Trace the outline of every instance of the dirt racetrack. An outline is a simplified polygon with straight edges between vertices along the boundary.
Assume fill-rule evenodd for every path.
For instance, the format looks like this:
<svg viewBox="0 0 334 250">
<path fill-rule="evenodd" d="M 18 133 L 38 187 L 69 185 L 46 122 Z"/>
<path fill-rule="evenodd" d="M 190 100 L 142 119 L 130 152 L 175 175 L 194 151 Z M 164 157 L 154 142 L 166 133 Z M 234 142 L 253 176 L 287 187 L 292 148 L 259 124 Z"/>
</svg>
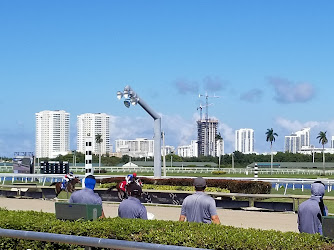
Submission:
<svg viewBox="0 0 334 250">
<path fill-rule="evenodd" d="M 248 211 L 239 210 L 219 209 L 218 207 L 217 211 L 222 224 L 227 225 L 244 228 L 253 228 L 269 230 L 271 229 L 285 232 L 290 231 L 298 232 L 297 223 L 297 215 L 291 212 L 285 213 L 278 212 Z M 10 210 L 30 210 L 54 213 L 55 211 L 55 201 L 51 200 L 33 199 L 5 198 L 0 196 L 0 207 L 9 209 Z M 154 219 L 163 220 L 171 220 L 176 221 L 179 217 L 181 208 L 178 206 L 158 206 L 146 205 L 147 211 L 155 215 Z M 103 207 L 106 217 L 117 217 L 118 203 L 110 203 L 104 202 Z"/>
</svg>

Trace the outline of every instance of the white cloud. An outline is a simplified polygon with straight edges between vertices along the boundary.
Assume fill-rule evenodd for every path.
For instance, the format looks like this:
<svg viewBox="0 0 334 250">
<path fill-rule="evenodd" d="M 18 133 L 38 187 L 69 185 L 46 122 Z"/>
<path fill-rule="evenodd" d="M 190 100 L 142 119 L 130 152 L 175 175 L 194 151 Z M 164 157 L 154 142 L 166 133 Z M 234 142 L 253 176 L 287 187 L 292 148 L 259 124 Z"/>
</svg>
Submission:
<svg viewBox="0 0 334 250">
<path fill-rule="evenodd" d="M 232 152 L 234 151 L 235 139 L 235 130 L 227 125 L 228 124 L 223 123 L 219 123 L 218 128 L 218 132 L 222 131 L 221 133 L 224 140 L 224 145 L 225 149 L 224 149 L 226 153 Z"/>
<path fill-rule="evenodd" d="M 271 85 L 273 85 L 275 93 L 275 100 L 280 103 L 295 103 L 306 102 L 312 99 L 315 95 L 315 91 L 314 86 L 308 83 L 293 83 L 292 81 L 278 77 L 269 77 L 268 80 Z"/>
<path fill-rule="evenodd" d="M 152 118 L 148 117 L 121 117 L 111 116 L 110 118 L 111 124 L 110 129 L 111 133 L 110 133 L 112 144 L 117 139 L 134 139 L 140 137 L 148 138 L 149 139 L 153 139 L 154 133 L 154 122 Z M 176 147 L 180 145 L 189 145 L 191 140 L 197 139 L 196 120 L 195 114 L 190 121 L 183 118 L 182 116 L 176 115 L 171 116 L 167 115 L 161 115 L 162 119 L 161 117 L 161 125 L 162 129 L 165 133 L 165 141 L 166 145 L 171 145 Z"/>
</svg>

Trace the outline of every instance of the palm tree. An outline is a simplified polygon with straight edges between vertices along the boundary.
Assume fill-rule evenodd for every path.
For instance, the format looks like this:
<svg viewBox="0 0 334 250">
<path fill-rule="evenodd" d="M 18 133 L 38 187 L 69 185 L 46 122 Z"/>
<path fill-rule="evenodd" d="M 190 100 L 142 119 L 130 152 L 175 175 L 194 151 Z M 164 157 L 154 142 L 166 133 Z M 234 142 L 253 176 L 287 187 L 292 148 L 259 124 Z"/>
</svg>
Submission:
<svg viewBox="0 0 334 250">
<path fill-rule="evenodd" d="M 327 137 L 326 136 L 327 131 L 324 132 L 322 131 L 321 130 L 316 138 L 317 139 L 319 139 L 319 143 L 321 143 L 323 147 L 323 175 L 325 175 L 325 159 L 324 146 L 328 141 Z"/>
<path fill-rule="evenodd" d="M 275 141 L 275 136 L 279 136 L 278 135 L 276 132 L 275 134 L 272 127 L 271 129 L 267 129 L 266 136 L 266 140 L 267 142 L 270 141 L 271 159 L 271 175 L 273 172 L 273 160 L 272 145 L 273 141 Z"/>
<path fill-rule="evenodd" d="M 103 142 L 102 135 L 100 134 L 96 134 L 95 138 L 95 142 L 99 145 L 99 174 L 101 171 L 101 143 Z"/>
</svg>

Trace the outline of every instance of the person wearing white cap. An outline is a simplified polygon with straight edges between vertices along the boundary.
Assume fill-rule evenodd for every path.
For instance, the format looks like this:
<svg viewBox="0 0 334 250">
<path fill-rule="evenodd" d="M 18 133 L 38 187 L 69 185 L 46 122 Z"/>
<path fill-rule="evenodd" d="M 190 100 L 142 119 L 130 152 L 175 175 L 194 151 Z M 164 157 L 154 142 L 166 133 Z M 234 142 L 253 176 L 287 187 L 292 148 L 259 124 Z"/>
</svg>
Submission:
<svg viewBox="0 0 334 250">
<path fill-rule="evenodd" d="M 217 214 L 215 200 L 204 192 L 206 187 L 206 183 L 205 178 L 199 177 L 194 180 L 194 184 L 196 193 L 186 197 L 183 202 L 179 219 L 179 221 L 197 222 L 208 223 L 220 224 L 220 220 Z"/>
</svg>

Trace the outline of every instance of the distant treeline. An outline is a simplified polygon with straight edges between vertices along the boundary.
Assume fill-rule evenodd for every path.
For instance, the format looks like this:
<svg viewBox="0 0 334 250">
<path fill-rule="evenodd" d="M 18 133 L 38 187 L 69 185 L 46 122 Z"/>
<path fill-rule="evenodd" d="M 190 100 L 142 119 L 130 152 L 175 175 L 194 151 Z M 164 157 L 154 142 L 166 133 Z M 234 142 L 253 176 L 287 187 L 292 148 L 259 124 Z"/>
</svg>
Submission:
<svg viewBox="0 0 334 250">
<path fill-rule="evenodd" d="M 270 162 L 270 155 L 244 154 L 236 150 L 233 154 L 235 167 L 244 167 L 252 163 L 257 162 Z M 295 154 L 291 153 L 279 152 L 274 156 L 274 162 L 312 162 L 312 155 L 306 155 L 297 153 Z M 172 160 L 174 162 L 213 162 L 219 164 L 219 158 L 210 156 L 190 157 L 181 157 L 174 154 L 166 155 L 166 161 L 169 162 Z M 101 157 L 101 161 L 102 165 L 107 166 L 115 166 L 119 164 L 129 162 L 129 156 L 125 155 L 121 158 L 113 156 L 110 157 L 108 154 Z M 232 163 L 232 155 L 225 155 L 220 157 L 220 163 L 221 167 L 231 167 Z M 45 160 L 53 160 L 73 162 L 74 154 L 69 154 L 64 156 L 59 156 L 53 159 L 41 158 L 40 161 Z M 84 163 L 85 155 L 76 151 L 76 163 Z M 334 154 L 325 153 L 326 162 L 334 162 Z M 322 153 L 315 153 L 314 158 L 316 162 L 322 162 Z M 139 158 L 131 157 L 131 161 L 144 161 L 146 158 Z M 98 154 L 93 155 L 93 163 L 98 163 Z M 146 161 L 153 161 L 153 158 L 147 158 Z"/>
</svg>

